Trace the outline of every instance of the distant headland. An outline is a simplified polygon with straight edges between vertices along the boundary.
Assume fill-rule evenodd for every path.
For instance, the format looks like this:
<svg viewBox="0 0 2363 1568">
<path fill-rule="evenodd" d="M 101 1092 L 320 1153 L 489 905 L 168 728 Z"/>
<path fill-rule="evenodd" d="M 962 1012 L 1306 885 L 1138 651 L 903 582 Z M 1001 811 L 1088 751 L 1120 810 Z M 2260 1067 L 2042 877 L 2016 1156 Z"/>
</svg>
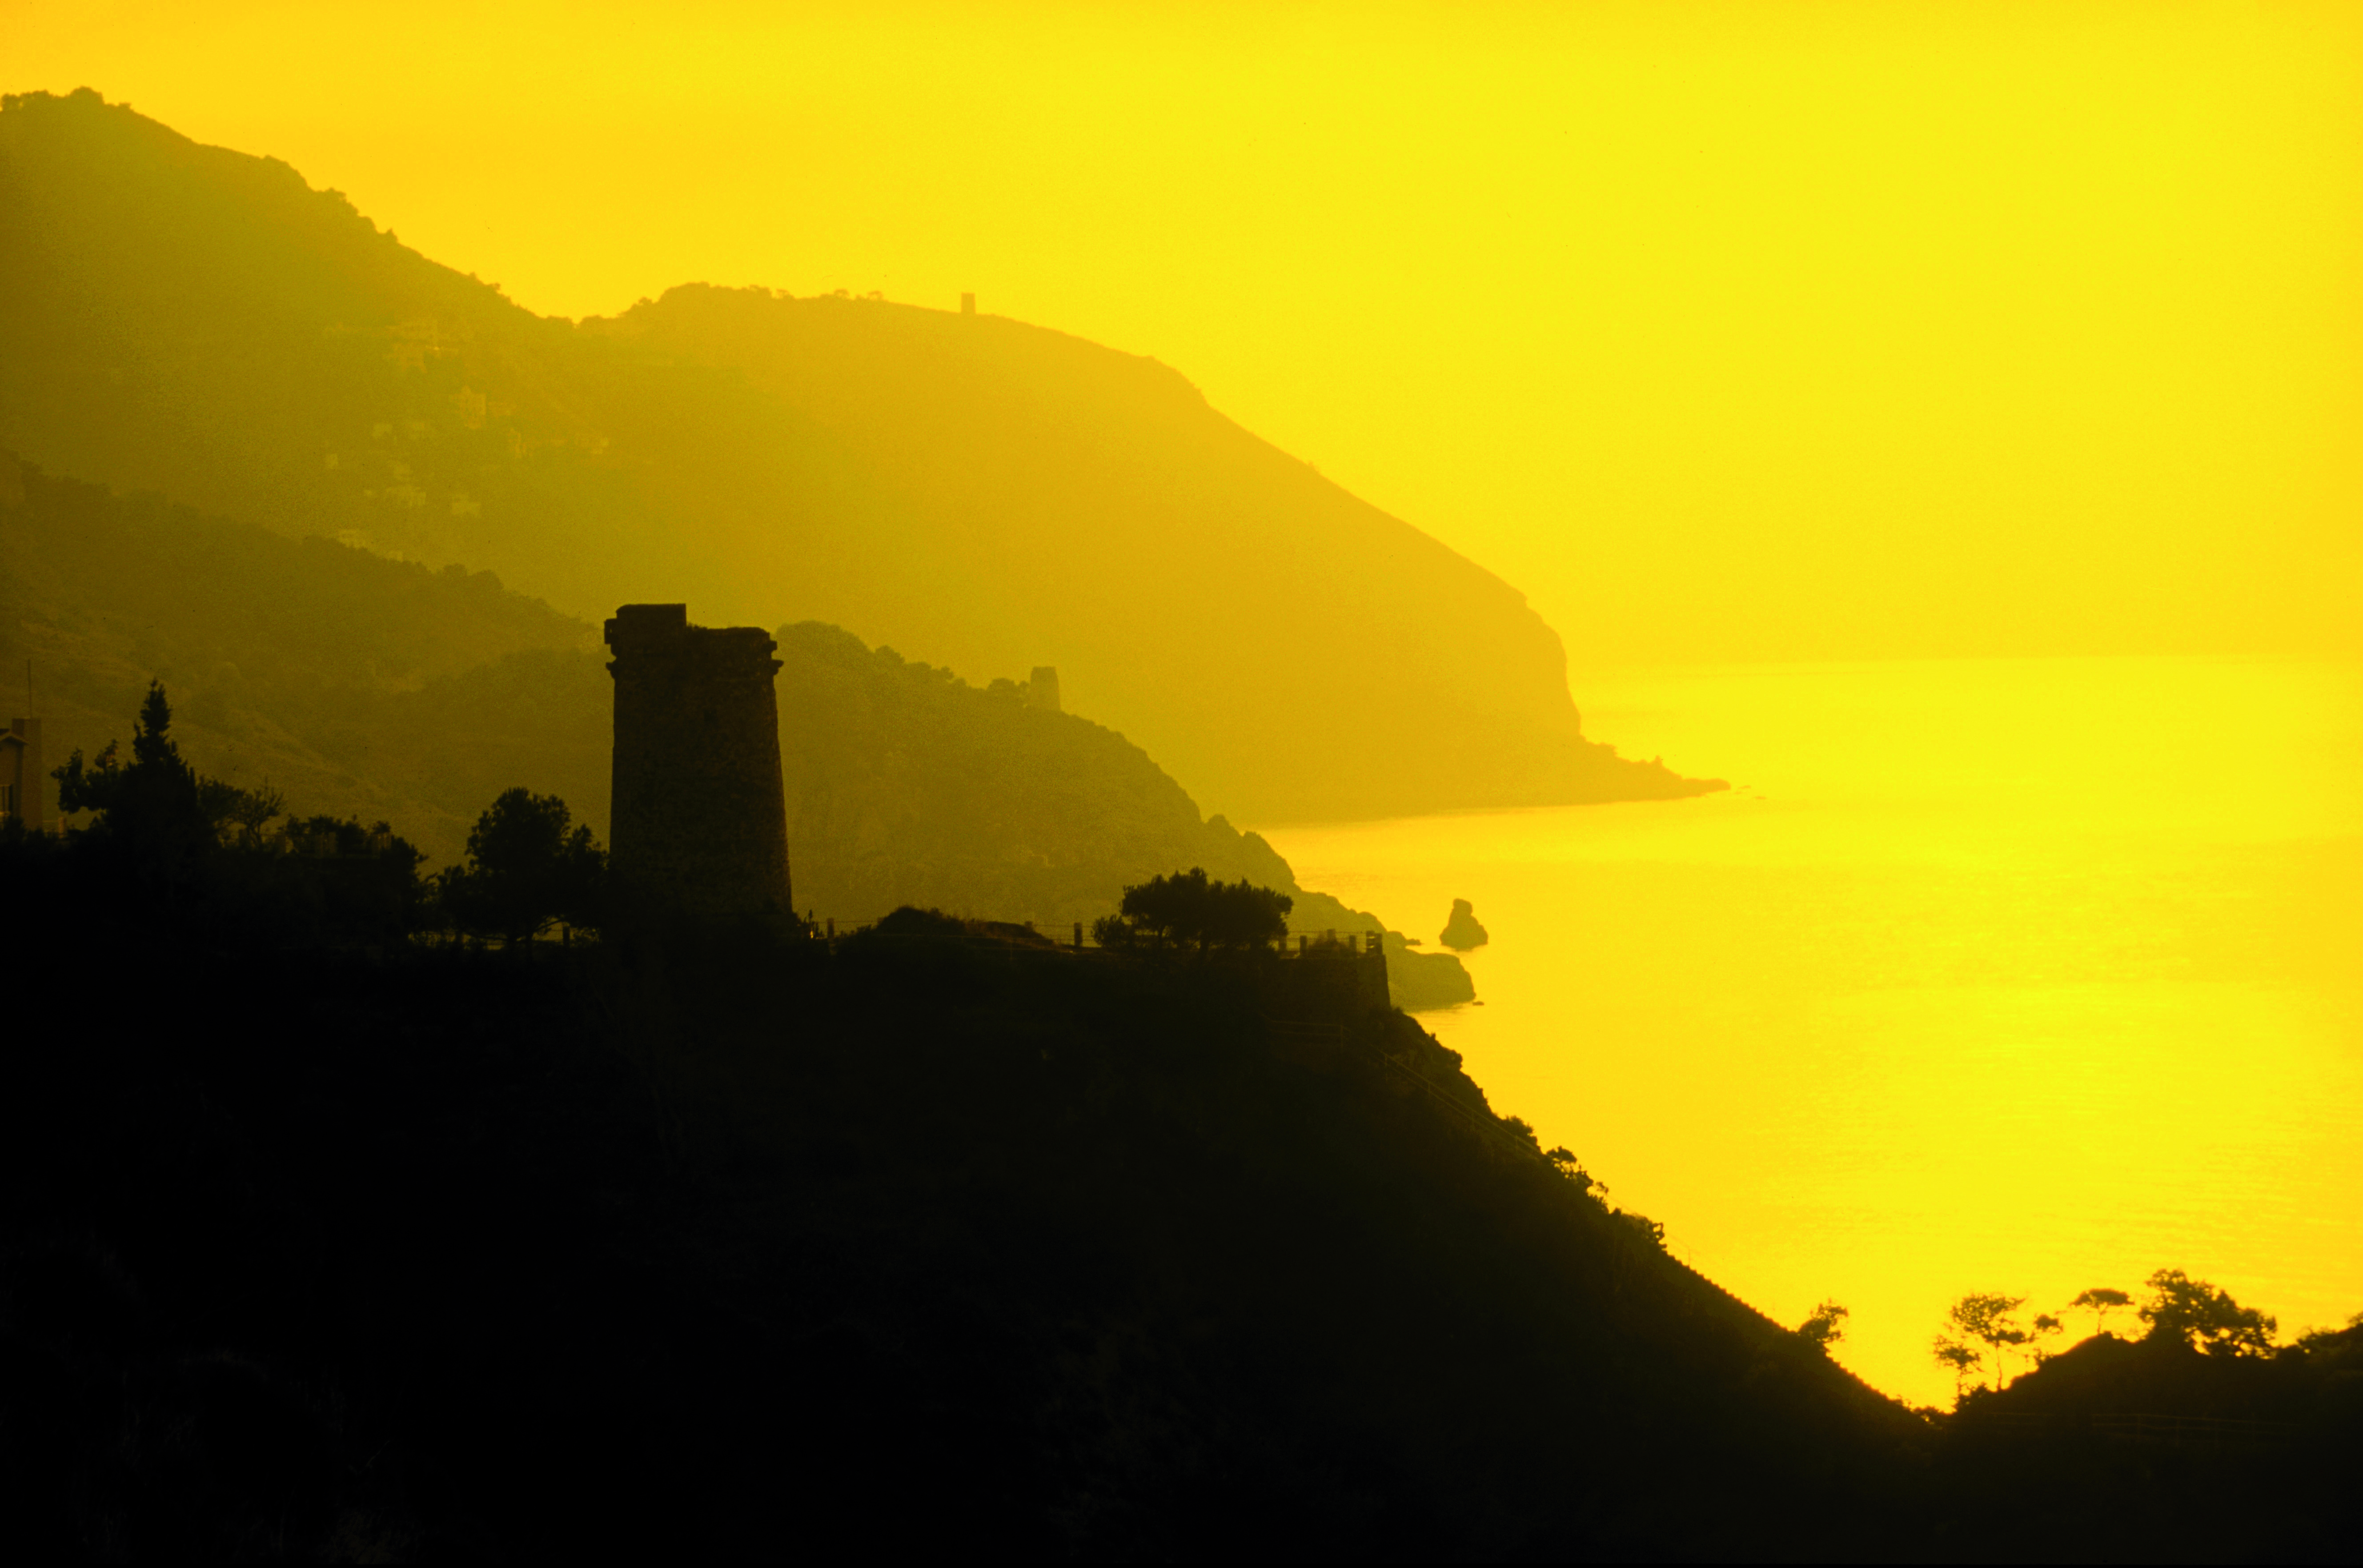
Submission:
<svg viewBox="0 0 2363 1568">
<path fill-rule="evenodd" d="M 1167 366 L 1010 320 L 860 300 L 685 285 L 607 320 L 539 319 L 484 284 L 425 259 L 282 162 L 199 144 L 87 90 L 9 95 L 0 112 L 0 442 L 42 469 L 246 520 L 291 538 L 339 537 L 385 554 L 489 573 L 584 621 L 656 584 L 741 625 L 823 620 L 972 673 L 1052 665 L 1067 673 L 1067 700 L 1125 733 L 1230 818 L 1281 821 L 1590 801 L 1675 798 L 1723 786 L 1622 756 L 1583 735 L 1559 639 L 1505 582 L 1228 421 Z"/>
</svg>

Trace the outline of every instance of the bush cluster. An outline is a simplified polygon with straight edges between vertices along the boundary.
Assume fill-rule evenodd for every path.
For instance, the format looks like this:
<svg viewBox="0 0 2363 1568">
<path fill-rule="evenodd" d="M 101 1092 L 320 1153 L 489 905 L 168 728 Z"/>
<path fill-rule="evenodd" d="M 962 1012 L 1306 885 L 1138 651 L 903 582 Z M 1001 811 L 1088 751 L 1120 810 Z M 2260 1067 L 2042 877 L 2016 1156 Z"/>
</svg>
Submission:
<svg viewBox="0 0 2363 1568">
<path fill-rule="evenodd" d="M 69 824 L 64 839 L 36 846 L 11 818 L 16 853 L 70 857 L 141 903 L 205 907 L 222 934 L 367 945 L 396 943 L 427 934 L 519 945 L 553 928 L 596 930 L 605 916 L 606 858 L 587 826 L 574 825 L 563 800 L 515 787 L 499 795 L 469 833 L 465 862 L 424 878 L 421 853 L 385 823 L 296 814 L 269 784 L 251 790 L 198 773 L 181 755 L 171 732 L 172 708 L 162 684 L 152 682 L 135 723 L 128 762 L 112 742 L 89 761 L 78 749 L 52 773 Z"/>
<path fill-rule="evenodd" d="M 1194 867 L 1187 872 L 1152 877 L 1148 883 L 1125 887 L 1119 915 L 1094 922 L 1094 937 L 1104 946 L 1126 946 L 1143 942 L 1194 946 L 1200 950 L 1256 948 L 1286 938 L 1288 914 L 1294 905 L 1292 896 L 1242 879 L 1230 884 L 1210 879 L 1203 868 Z"/>
</svg>

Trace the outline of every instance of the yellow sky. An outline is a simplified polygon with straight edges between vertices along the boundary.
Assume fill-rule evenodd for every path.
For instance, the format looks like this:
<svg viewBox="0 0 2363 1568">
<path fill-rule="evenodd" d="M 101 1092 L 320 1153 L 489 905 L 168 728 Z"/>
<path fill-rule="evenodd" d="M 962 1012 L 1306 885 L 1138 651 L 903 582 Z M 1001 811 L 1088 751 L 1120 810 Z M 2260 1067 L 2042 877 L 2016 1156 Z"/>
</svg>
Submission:
<svg viewBox="0 0 2363 1568">
<path fill-rule="evenodd" d="M 993 310 L 1166 360 L 1245 424 L 1504 574 L 1565 634 L 1576 662 L 1998 652 L 2361 650 L 2363 430 L 2363 6 L 1190 6 L 407 4 L 403 7 L 0 0 L 0 90 L 97 88 L 201 139 L 283 157 L 418 247 L 547 313 L 607 313 L 682 280 L 866 292 L 948 307 L 967 289 Z"/>
</svg>

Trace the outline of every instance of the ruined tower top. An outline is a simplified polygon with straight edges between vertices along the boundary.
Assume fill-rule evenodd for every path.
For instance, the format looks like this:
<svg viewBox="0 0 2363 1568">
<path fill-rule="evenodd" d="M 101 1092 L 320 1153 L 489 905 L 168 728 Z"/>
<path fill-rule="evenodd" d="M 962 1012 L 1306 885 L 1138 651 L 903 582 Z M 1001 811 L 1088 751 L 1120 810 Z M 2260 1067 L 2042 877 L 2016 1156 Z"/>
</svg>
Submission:
<svg viewBox="0 0 2363 1568">
<path fill-rule="evenodd" d="M 692 626 L 683 605 L 628 605 L 605 624 L 616 691 L 610 841 L 613 870 L 627 898 L 641 907 L 704 917 L 793 913 L 776 701 L 774 640 L 759 628 L 710 628 Z"/>
</svg>

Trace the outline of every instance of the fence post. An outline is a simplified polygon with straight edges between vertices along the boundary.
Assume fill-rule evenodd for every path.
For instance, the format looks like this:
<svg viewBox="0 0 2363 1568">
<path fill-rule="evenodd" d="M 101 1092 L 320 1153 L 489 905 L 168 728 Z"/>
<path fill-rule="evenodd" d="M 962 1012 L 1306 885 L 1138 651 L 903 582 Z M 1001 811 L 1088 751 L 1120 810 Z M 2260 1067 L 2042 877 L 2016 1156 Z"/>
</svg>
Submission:
<svg viewBox="0 0 2363 1568">
<path fill-rule="evenodd" d="M 1083 929 L 1082 921 L 1078 920 L 1073 923 L 1072 947 L 1077 951 L 1081 951 L 1083 944 Z"/>
</svg>

